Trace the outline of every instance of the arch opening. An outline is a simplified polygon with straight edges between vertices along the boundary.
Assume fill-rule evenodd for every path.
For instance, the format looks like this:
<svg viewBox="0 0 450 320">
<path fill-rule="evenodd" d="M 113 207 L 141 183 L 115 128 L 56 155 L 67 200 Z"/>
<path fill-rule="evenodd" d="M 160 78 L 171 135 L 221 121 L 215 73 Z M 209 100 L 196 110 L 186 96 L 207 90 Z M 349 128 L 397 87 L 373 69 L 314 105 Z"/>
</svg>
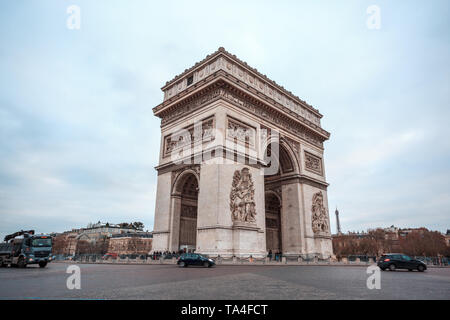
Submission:
<svg viewBox="0 0 450 320">
<path fill-rule="evenodd" d="M 271 142 L 267 147 L 267 154 L 271 161 L 278 161 L 278 170 L 276 174 L 269 175 L 265 175 L 264 179 L 265 187 L 265 196 L 266 248 L 267 252 L 272 254 L 279 253 L 283 253 L 284 246 L 283 243 L 283 231 L 287 231 L 283 227 L 283 216 L 286 214 L 283 210 L 282 204 L 283 200 L 282 189 L 282 178 L 289 176 L 298 172 L 298 168 L 295 156 L 281 139 L 281 142 Z M 272 154 L 272 148 L 278 147 L 278 155 Z"/>
<path fill-rule="evenodd" d="M 267 192 L 265 196 L 265 203 L 266 237 L 266 248 L 268 252 L 274 254 L 278 252 L 282 252 L 281 229 L 281 203 L 279 197 L 272 192 Z"/>
<path fill-rule="evenodd" d="M 198 194 L 199 190 L 197 177 L 192 173 L 187 173 L 182 179 L 182 180 L 178 182 L 176 190 L 180 197 L 179 215 L 180 219 L 179 232 L 179 242 L 178 249 L 188 252 L 189 251 L 194 251 L 196 247 L 197 229 Z"/>
</svg>

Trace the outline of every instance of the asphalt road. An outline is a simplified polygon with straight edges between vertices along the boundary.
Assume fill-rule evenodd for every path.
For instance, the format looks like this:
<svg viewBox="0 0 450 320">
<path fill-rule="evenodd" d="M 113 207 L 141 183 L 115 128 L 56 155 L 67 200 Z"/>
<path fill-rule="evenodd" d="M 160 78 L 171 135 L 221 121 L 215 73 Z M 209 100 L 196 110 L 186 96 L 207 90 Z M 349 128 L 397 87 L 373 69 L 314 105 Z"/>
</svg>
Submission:
<svg viewBox="0 0 450 320">
<path fill-rule="evenodd" d="M 51 263 L 44 269 L 30 265 L 26 269 L 8 268 L 0 268 L 0 299 L 199 299 L 203 300 L 224 299 L 338 299 L 450 299 L 450 268 L 430 268 L 425 273 L 403 271 L 381 272 L 381 288 L 369 290 L 366 285 L 367 279 L 370 275 L 366 273 L 367 267 L 353 266 L 220 266 L 212 268 L 202 268 L 196 267 L 180 268 L 175 265 L 116 265 L 80 264 L 81 289 L 68 289 L 66 283 L 69 276 L 65 269 L 71 264 L 59 263 Z"/>
</svg>

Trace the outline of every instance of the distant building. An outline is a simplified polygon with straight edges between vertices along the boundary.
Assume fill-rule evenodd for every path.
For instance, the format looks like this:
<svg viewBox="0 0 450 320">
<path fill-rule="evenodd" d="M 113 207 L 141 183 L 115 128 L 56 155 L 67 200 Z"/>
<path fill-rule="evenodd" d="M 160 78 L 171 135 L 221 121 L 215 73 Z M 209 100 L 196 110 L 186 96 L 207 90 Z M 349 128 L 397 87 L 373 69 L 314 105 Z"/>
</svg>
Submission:
<svg viewBox="0 0 450 320">
<path fill-rule="evenodd" d="M 109 248 L 109 242 L 111 237 L 124 234 L 134 234 L 139 233 L 141 234 L 145 232 L 126 226 L 99 222 L 95 224 L 90 224 L 85 228 L 74 229 L 60 233 L 53 233 L 52 235 L 54 244 L 53 249 L 54 254 L 68 255 L 81 254 L 104 254 Z"/>
<path fill-rule="evenodd" d="M 100 222 L 96 224 L 90 225 L 86 228 L 78 229 L 79 240 L 84 240 L 92 242 L 98 241 L 97 240 L 105 237 L 109 238 L 117 234 L 130 233 L 134 233 L 138 231 L 137 229 L 126 227 L 121 227 L 120 225 L 105 223 L 100 223 Z"/>
<path fill-rule="evenodd" d="M 116 234 L 112 236 L 109 240 L 108 253 L 127 254 L 148 254 L 152 249 L 152 241 L 153 236 L 151 232 L 140 232 L 136 233 L 130 233 Z"/>
<path fill-rule="evenodd" d="M 450 247 L 450 229 L 447 229 L 447 231 L 445 235 L 445 237 L 446 245 Z"/>
</svg>

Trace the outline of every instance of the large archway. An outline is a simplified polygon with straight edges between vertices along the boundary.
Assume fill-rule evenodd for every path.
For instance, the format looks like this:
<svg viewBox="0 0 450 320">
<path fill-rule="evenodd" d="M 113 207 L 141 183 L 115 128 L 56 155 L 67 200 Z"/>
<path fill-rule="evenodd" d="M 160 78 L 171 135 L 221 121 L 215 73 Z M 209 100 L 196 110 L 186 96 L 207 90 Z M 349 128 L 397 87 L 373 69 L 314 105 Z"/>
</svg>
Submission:
<svg viewBox="0 0 450 320">
<path fill-rule="evenodd" d="M 266 251 L 274 253 L 279 252 L 283 253 L 287 245 L 283 243 L 283 239 L 286 239 L 288 229 L 285 221 L 290 221 L 286 215 L 288 213 L 283 210 L 283 193 L 282 189 L 283 181 L 288 177 L 297 174 L 299 170 L 295 155 L 286 143 L 282 141 L 281 143 L 275 142 L 271 142 L 267 147 L 267 154 L 271 159 L 271 161 L 277 161 L 278 165 L 278 169 L 277 174 L 265 175 L 264 179 L 265 185 L 265 206 L 266 238 Z M 272 154 L 272 148 L 278 148 L 277 154 Z"/>
<path fill-rule="evenodd" d="M 281 223 L 281 203 L 279 197 L 273 192 L 266 192 L 265 197 L 265 211 L 266 233 L 266 250 L 273 253 L 282 252 Z"/>
<path fill-rule="evenodd" d="M 182 181 L 179 181 L 179 192 L 181 203 L 179 207 L 180 212 L 179 215 L 180 219 L 179 230 L 179 242 L 178 249 L 182 250 L 191 251 L 195 250 L 197 237 L 197 221 L 198 199 L 198 193 L 199 189 L 197 177 L 192 173 L 188 173 L 183 176 Z"/>
</svg>

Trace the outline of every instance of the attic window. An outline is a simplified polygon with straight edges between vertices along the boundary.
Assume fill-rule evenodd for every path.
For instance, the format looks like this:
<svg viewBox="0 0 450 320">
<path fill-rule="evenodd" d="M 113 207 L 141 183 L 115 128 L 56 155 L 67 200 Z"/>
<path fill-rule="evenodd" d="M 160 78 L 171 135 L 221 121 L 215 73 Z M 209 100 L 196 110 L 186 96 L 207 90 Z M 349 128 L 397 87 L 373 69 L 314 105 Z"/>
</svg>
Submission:
<svg viewBox="0 0 450 320">
<path fill-rule="evenodd" d="M 193 82 L 193 75 L 189 75 L 191 76 L 187 77 L 187 86 L 191 85 Z"/>
</svg>

